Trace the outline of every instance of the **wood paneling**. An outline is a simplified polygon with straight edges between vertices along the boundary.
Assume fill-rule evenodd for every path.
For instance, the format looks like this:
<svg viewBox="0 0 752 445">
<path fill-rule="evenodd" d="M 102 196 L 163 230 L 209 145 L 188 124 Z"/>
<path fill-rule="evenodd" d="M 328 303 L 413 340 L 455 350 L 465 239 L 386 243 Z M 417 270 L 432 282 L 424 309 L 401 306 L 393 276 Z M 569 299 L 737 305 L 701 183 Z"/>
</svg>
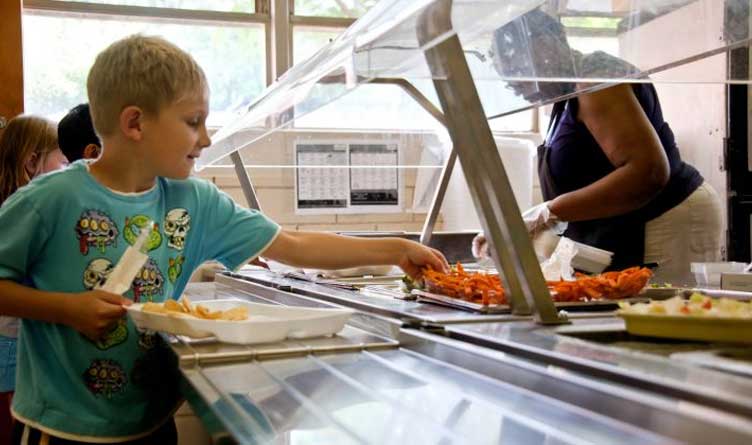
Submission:
<svg viewBox="0 0 752 445">
<path fill-rule="evenodd" d="M 1 0 L 0 5 L 0 61 L 3 61 L 0 65 L 0 115 L 8 119 L 23 112 L 24 99 L 23 94 L 22 34 L 21 29 L 21 18 L 22 0 Z"/>
</svg>

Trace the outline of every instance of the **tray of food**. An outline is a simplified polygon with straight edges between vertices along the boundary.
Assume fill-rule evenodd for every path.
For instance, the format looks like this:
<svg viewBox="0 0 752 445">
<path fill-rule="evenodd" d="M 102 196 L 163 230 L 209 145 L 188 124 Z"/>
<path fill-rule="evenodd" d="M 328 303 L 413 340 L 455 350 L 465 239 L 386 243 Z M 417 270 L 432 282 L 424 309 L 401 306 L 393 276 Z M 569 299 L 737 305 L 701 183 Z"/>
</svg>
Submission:
<svg viewBox="0 0 752 445">
<path fill-rule="evenodd" d="M 193 305 L 187 297 L 183 297 L 180 301 L 168 300 L 163 303 L 136 303 L 127 308 L 129 314 L 138 328 L 158 331 L 198 338 L 214 336 L 221 342 L 240 344 L 250 344 L 274 342 L 288 339 L 305 338 L 332 335 L 341 331 L 354 310 L 344 308 L 305 308 L 253 303 L 237 299 L 209 300 Z"/>
<path fill-rule="evenodd" d="M 405 281 L 406 289 L 420 301 L 440 304 L 483 313 L 504 313 L 510 310 L 506 294 L 498 274 L 492 274 L 481 272 L 467 272 L 459 263 L 447 274 L 428 269 L 424 270 L 422 282 Z M 577 274 L 575 281 L 552 281 L 548 283 L 552 298 L 558 309 L 579 308 L 598 309 L 617 308 L 617 300 L 645 301 L 640 295 L 652 275 L 649 269 L 634 267 L 622 271 L 605 273 L 594 275 Z"/>
<path fill-rule="evenodd" d="M 633 304 L 626 302 L 621 303 L 617 315 L 624 319 L 627 331 L 632 334 L 645 336 L 739 343 L 752 343 L 752 303 L 726 298 L 713 298 L 696 292 L 687 299 L 678 296 L 667 300 Z"/>
</svg>

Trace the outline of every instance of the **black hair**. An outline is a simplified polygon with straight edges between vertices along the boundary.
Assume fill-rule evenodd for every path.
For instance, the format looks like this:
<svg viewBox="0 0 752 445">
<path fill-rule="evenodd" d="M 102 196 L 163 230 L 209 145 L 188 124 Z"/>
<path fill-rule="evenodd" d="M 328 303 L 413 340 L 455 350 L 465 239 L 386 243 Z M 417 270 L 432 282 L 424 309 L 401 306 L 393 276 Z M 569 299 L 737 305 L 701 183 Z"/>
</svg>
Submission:
<svg viewBox="0 0 752 445">
<path fill-rule="evenodd" d="M 541 71 L 545 71 L 544 62 L 552 56 L 569 53 L 570 51 L 564 26 L 555 18 L 539 9 L 534 9 L 495 30 L 492 43 L 494 55 L 495 68 L 501 76 L 520 77 L 532 77 L 543 74 Z M 540 40 L 548 41 L 546 53 L 532 53 L 533 42 Z M 560 76 L 565 73 L 546 73 Z"/>
<path fill-rule="evenodd" d="M 534 9 L 494 30 L 492 46 L 494 69 L 514 87 L 516 78 L 535 78 L 544 79 L 552 77 L 571 77 L 575 75 L 575 68 L 572 64 L 572 51 L 568 43 L 565 29 L 558 19 L 539 9 Z M 574 86 L 564 82 L 555 84 L 548 82 L 544 85 L 536 81 L 525 81 L 539 92 L 532 96 L 538 99 L 563 94 L 571 90 Z"/>
<path fill-rule="evenodd" d="M 60 121 L 58 125 L 58 142 L 61 150 L 71 163 L 84 157 L 84 149 L 90 144 L 94 144 L 101 148 L 101 143 L 94 129 L 88 104 L 84 103 L 72 108 Z"/>
</svg>

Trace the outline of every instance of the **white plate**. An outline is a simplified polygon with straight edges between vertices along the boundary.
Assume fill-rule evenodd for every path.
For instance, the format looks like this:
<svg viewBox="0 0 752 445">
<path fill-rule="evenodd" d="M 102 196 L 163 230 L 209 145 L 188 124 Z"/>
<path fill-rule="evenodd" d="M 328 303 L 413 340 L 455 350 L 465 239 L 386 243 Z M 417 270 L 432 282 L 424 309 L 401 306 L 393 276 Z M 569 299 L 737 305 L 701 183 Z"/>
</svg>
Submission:
<svg viewBox="0 0 752 445">
<path fill-rule="evenodd" d="M 214 336 L 219 340 L 227 343 L 246 344 L 264 343 L 281 341 L 287 338 L 309 338 L 336 334 L 343 329 L 344 325 L 354 311 L 342 308 L 305 308 L 253 303 L 236 299 L 202 301 L 197 303 L 211 310 L 225 310 L 240 306 L 248 307 L 249 319 L 242 321 L 208 320 L 193 317 L 172 315 L 143 311 L 141 302 L 131 305 L 127 309 L 136 326 L 142 329 L 147 329 L 198 338 Z"/>
</svg>

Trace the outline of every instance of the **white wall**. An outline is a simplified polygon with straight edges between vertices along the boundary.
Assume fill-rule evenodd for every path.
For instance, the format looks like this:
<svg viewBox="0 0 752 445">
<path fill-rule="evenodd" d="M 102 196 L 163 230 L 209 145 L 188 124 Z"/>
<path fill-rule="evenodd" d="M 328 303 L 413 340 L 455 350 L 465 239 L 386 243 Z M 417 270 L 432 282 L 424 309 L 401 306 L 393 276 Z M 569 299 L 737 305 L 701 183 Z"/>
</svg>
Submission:
<svg viewBox="0 0 752 445">
<path fill-rule="evenodd" d="M 688 81 L 700 79 L 720 80 L 726 78 L 726 54 L 721 54 L 670 71 L 653 75 L 665 118 L 673 130 L 683 159 L 697 168 L 707 181 L 718 192 L 722 202 L 724 227 L 726 227 L 726 172 L 721 169 L 726 129 L 726 86 L 720 83 L 693 84 Z M 723 35 L 723 2 L 715 0 L 700 0 L 671 13 L 660 17 L 624 34 L 620 37 L 622 57 L 641 68 L 651 67 L 717 46 Z M 687 80 L 687 83 L 660 83 L 667 78 Z M 698 22 L 697 17 L 702 17 L 702 22 Z"/>
</svg>

